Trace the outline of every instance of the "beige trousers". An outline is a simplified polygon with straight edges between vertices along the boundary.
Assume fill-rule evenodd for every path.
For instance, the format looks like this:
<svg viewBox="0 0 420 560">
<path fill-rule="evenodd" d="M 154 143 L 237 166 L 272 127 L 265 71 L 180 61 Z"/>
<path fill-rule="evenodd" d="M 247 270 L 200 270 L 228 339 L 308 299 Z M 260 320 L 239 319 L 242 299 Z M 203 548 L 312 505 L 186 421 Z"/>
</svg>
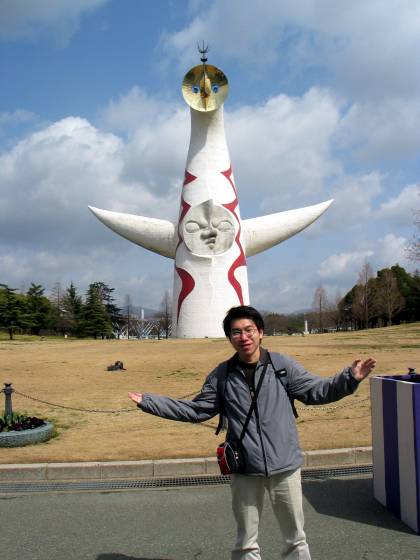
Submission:
<svg viewBox="0 0 420 560">
<path fill-rule="evenodd" d="M 303 526 L 304 522 L 302 498 L 301 474 L 299 469 L 268 477 L 239 475 L 232 475 L 231 489 L 232 493 L 232 507 L 237 526 L 237 539 L 231 556 L 232 560 L 261 560 L 260 549 L 257 541 L 259 524 L 263 506 L 265 489 L 267 490 L 275 516 L 278 521 L 283 541 L 283 546 L 279 553 L 279 558 L 286 560 L 310 560 L 310 555 Z"/>
</svg>

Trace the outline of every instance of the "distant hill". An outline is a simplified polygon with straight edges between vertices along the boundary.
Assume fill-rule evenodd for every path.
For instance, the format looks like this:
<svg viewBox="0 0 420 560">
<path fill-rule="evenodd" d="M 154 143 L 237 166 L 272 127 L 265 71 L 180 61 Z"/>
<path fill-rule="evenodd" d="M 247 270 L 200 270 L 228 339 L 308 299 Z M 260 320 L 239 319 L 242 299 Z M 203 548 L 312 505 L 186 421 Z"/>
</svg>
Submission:
<svg viewBox="0 0 420 560">
<path fill-rule="evenodd" d="M 269 311 L 263 310 L 262 313 L 264 315 L 271 314 L 275 314 L 287 316 L 294 316 L 305 315 L 312 312 L 313 310 L 309 308 L 305 308 L 307 309 L 302 309 L 293 311 L 291 312 L 273 311 Z"/>
<path fill-rule="evenodd" d="M 132 315 L 141 316 L 141 312 L 143 308 L 144 312 L 144 318 L 146 319 L 154 316 L 157 312 L 157 310 L 145 307 L 138 306 L 134 305 L 130 305 L 130 312 Z M 127 309 L 125 305 L 121 306 L 122 311 L 123 315 L 127 313 Z"/>
</svg>

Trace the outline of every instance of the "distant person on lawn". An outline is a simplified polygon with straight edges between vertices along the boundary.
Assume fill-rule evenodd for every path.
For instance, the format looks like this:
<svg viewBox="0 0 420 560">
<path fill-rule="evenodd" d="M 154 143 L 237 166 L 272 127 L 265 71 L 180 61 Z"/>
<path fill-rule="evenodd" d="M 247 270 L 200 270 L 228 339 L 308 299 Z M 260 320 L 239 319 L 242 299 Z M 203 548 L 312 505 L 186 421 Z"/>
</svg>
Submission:
<svg viewBox="0 0 420 560">
<path fill-rule="evenodd" d="M 240 473 L 232 474 L 232 507 L 237 526 L 237 539 L 231 555 L 232 560 L 261 560 L 258 542 L 258 532 L 265 491 L 267 489 L 273 510 L 279 524 L 283 544 L 278 556 L 284 560 L 311 560 L 304 530 L 301 478 L 302 455 L 299 445 L 292 404 L 294 398 L 311 405 L 330 403 L 354 392 L 361 381 L 367 377 L 376 365 L 376 360 L 371 357 L 365 360 L 357 359 L 334 377 L 324 378 L 310 374 L 304 367 L 285 355 L 269 352 L 261 346 L 264 328 L 263 318 L 257 310 L 248 306 L 239 306 L 230 309 L 223 322 L 224 331 L 235 351 L 233 358 L 216 367 L 208 376 L 200 393 L 191 401 L 171 398 L 148 393 L 131 392 L 129 396 L 141 410 L 168 419 L 189 422 L 203 422 L 222 412 L 228 423 L 226 440 L 235 446 L 241 441 L 240 450 L 244 461 Z M 241 434 L 254 398 L 255 402 L 246 431 Z"/>
</svg>

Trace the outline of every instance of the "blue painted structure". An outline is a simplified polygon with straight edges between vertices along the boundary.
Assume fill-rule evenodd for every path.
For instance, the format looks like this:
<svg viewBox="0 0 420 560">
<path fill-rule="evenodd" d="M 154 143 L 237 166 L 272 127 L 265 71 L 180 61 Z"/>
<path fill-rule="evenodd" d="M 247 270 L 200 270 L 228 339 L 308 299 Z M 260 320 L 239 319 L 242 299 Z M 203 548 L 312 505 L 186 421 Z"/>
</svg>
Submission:
<svg viewBox="0 0 420 560">
<path fill-rule="evenodd" d="M 374 493 L 375 498 L 392 512 L 417 533 L 420 534 L 420 375 L 416 374 L 409 375 L 379 376 L 370 378 L 371 388 Z"/>
</svg>

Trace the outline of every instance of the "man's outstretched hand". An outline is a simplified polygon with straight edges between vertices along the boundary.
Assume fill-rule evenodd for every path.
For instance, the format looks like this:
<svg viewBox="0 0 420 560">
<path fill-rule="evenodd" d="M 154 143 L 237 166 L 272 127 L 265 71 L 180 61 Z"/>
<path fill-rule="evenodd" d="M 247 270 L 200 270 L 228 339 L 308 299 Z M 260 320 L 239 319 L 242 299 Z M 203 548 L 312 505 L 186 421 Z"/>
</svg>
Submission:
<svg viewBox="0 0 420 560">
<path fill-rule="evenodd" d="M 355 360 L 352 365 L 352 372 L 354 377 L 357 381 L 361 381 L 365 379 L 371 372 L 375 368 L 377 361 L 372 357 L 371 357 L 363 361 L 360 359 Z"/>
<path fill-rule="evenodd" d="M 128 394 L 129 398 L 135 402 L 136 404 L 140 404 L 142 402 L 143 398 L 143 393 L 133 392 L 129 392 Z"/>
</svg>

